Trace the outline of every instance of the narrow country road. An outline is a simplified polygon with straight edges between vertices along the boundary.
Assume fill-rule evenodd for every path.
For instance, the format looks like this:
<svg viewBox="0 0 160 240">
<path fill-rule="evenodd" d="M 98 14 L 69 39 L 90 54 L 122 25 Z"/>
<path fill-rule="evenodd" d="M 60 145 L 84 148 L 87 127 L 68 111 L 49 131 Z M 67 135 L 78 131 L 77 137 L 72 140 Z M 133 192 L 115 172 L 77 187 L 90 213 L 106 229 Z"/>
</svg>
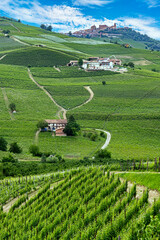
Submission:
<svg viewBox="0 0 160 240">
<path fill-rule="evenodd" d="M 39 134 L 41 131 L 41 129 L 38 129 L 35 136 L 35 144 L 38 144 L 38 140 Z"/>
<path fill-rule="evenodd" d="M 9 108 L 9 102 L 6 91 L 5 92 L 5 88 L 1 88 L 4 99 L 5 104 L 11 119 L 12 120 L 14 120 L 14 117 L 12 113 Z"/>
<path fill-rule="evenodd" d="M 66 118 L 66 109 L 65 109 L 58 104 L 53 98 L 47 90 L 42 86 L 34 79 L 32 74 L 29 68 L 28 69 L 28 73 L 30 78 L 39 88 L 45 92 L 45 93 L 57 107 L 60 108 L 60 109 L 57 114 L 61 120 L 60 113 L 61 112 L 63 112 L 63 116 L 65 120 Z"/>
<path fill-rule="evenodd" d="M 107 131 L 101 129 L 97 129 L 95 130 L 103 132 L 107 134 L 107 138 L 105 144 L 100 148 L 103 150 L 109 145 L 111 138 L 111 134 Z"/>
<path fill-rule="evenodd" d="M 58 118 L 61 119 L 62 119 L 61 115 L 62 117 L 63 115 L 63 119 L 67 119 L 66 114 L 67 114 L 67 110 L 60 105 L 56 102 L 48 91 L 35 80 L 29 68 L 28 69 L 28 73 L 30 78 L 39 88 L 45 92 L 45 93 L 51 100 L 59 109 L 57 113 Z M 83 103 L 69 110 L 73 110 L 81 107 L 85 105 L 86 104 L 87 104 L 93 99 L 94 95 L 94 93 L 90 87 L 91 86 L 84 86 L 84 88 L 88 91 L 90 95 L 88 100 L 87 100 Z M 99 129 L 95 129 L 98 131 L 99 131 L 103 132 L 107 134 L 107 138 L 105 143 L 102 147 L 101 149 L 103 150 L 109 145 L 111 138 L 111 134 L 107 131 Z M 38 137 L 40 132 L 39 129 L 36 133 L 35 138 L 35 143 L 38 143 Z"/>
<path fill-rule="evenodd" d="M 31 46 L 31 45 L 22 41 L 18 39 L 13 36 L 10 37 L 15 41 L 27 46 Z"/>
<path fill-rule="evenodd" d="M 0 59 L 1 60 L 7 56 L 5 55 L 3 55 Z"/>
<path fill-rule="evenodd" d="M 10 23 L 10 25 L 14 28 L 19 32 L 20 32 L 19 28 L 17 28 L 14 24 Z"/>
<path fill-rule="evenodd" d="M 58 67 L 54 66 L 54 69 L 58 71 L 58 72 L 62 72 L 61 71 Z"/>
<path fill-rule="evenodd" d="M 73 110 L 81 107 L 87 104 L 93 99 L 94 95 L 94 93 L 90 87 L 91 86 L 84 86 L 85 89 L 89 92 L 90 96 L 88 100 L 81 104 L 69 110 Z"/>
</svg>

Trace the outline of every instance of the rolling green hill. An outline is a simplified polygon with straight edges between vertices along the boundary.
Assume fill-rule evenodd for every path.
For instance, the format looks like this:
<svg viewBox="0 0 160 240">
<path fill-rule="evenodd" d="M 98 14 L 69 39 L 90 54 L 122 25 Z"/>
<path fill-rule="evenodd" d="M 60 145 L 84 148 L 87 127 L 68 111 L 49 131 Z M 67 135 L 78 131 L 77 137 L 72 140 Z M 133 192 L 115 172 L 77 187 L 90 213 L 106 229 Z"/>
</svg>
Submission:
<svg viewBox="0 0 160 240">
<path fill-rule="evenodd" d="M 158 50 L 159 52 L 160 48 L 160 41 L 151 38 L 145 34 L 142 34 L 130 28 L 118 28 L 116 29 L 111 29 L 101 30 L 102 38 L 101 40 L 107 41 L 115 43 L 124 44 L 130 44 L 131 47 L 143 49 Z M 107 32 L 108 36 L 108 37 L 103 36 L 103 34 L 106 34 Z M 114 37 L 111 36 L 113 35 Z"/>
<path fill-rule="evenodd" d="M 0 18 L 0 177 L 0 240 L 20 240 L 25 239 L 36 240 L 40 239 L 55 240 L 94 240 L 111 240 L 120 238 L 126 240 L 137 239 L 156 239 L 159 235 L 160 217 L 159 182 L 160 178 L 158 173 L 160 166 L 158 159 L 160 155 L 160 114 L 159 110 L 160 102 L 160 52 L 141 49 L 142 45 L 137 42 L 137 48 L 126 48 L 118 44 L 109 43 L 96 40 L 74 38 L 23 24 L 13 19 Z M 85 71 L 79 67 L 67 67 L 67 63 L 71 60 L 85 59 L 92 56 L 107 57 L 112 55 L 121 59 L 123 64 L 131 62 L 135 64 L 133 68 L 127 67 L 127 72 L 122 73 L 110 71 Z M 55 136 L 54 132 L 48 131 L 41 131 L 37 125 L 41 120 L 50 119 L 62 119 L 71 115 L 72 114 L 81 128 L 76 136 Z M 15 142 L 22 149 L 21 153 L 11 153 L 11 147 Z M 11 111 L 10 103 L 16 106 L 16 111 Z M 1 149 L 6 141 L 8 149 Z M 137 172 L 123 172 L 118 176 L 120 170 Z M 142 169 L 148 173 L 139 173 Z M 107 149 L 102 151 L 102 147 Z"/>
<path fill-rule="evenodd" d="M 36 142 L 36 125 L 39 119 L 53 119 L 62 116 L 62 112 L 59 113 L 60 109 L 53 103 L 43 90 L 44 88 L 56 102 L 68 111 L 67 115 L 73 114 L 82 127 L 93 130 L 97 128 L 110 131 L 112 136 L 108 149 L 111 153 L 113 158 L 120 159 L 146 159 L 148 158 L 153 159 L 160 154 L 159 142 L 160 132 L 159 119 L 160 117 L 158 109 L 159 104 L 160 70 L 159 66 L 160 62 L 160 53 L 156 51 L 151 51 L 143 49 L 131 48 L 125 48 L 117 44 L 106 43 L 101 41 L 86 39 L 79 39 L 41 29 L 36 27 L 28 26 L 16 21 L 8 19 L 0 18 L 1 39 L 0 52 L 0 72 L 1 126 L 0 135 L 7 139 L 8 143 L 15 141 L 20 142 L 24 152 L 17 157 L 23 159 L 34 159 L 29 152 L 29 146 Z M 38 139 L 38 145 L 43 152 L 57 152 L 64 156 L 69 156 L 81 158 L 85 156 L 92 156 L 96 150 L 101 148 L 106 139 L 99 138 L 95 142 L 83 137 L 83 134 L 74 138 L 53 138 L 50 133 L 40 133 Z M 96 72 L 86 72 L 76 67 L 70 68 L 65 66 L 70 60 L 74 60 L 80 57 L 86 58 L 90 56 L 108 57 L 114 55 L 122 60 L 123 63 L 134 62 L 136 66 L 134 70 L 128 68 L 128 73 L 122 74 L 117 74 L 108 71 Z M 94 94 L 93 99 L 86 104 L 84 104 L 90 97 L 84 86 L 90 86 Z M 11 114 L 8 105 L 13 102 L 17 105 L 17 114 Z M 39 88 L 29 77 L 27 66 L 29 66 L 34 79 L 40 86 Z M 9 37 L 5 37 L 3 30 L 9 30 Z M 7 155 L 7 153 L 0 151 L 0 157 Z M 102 85 L 103 81 L 107 85 Z M 53 66 L 59 66 L 54 69 Z M 81 107 L 75 108 L 81 104 Z"/>
</svg>

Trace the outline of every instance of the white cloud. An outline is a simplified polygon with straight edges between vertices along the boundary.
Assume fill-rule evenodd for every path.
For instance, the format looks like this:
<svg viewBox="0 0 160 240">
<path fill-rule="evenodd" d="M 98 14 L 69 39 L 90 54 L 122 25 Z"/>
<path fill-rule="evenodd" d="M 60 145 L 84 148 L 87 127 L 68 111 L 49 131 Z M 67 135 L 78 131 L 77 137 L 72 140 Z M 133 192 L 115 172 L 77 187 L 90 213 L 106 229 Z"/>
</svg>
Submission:
<svg viewBox="0 0 160 240">
<path fill-rule="evenodd" d="M 31 0 L 13 0 L 2 0 L 0 3 L 0 10 L 1 10 L 7 13 L 12 17 L 30 23 L 35 23 L 40 25 L 42 23 L 51 24 L 56 31 L 63 32 L 67 32 L 71 30 L 72 32 L 77 30 L 89 28 L 94 24 L 97 26 L 101 24 L 105 24 L 109 26 L 113 25 L 115 22 L 119 26 L 128 26 L 144 34 L 146 34 L 153 38 L 160 39 L 160 28 L 157 27 L 155 19 L 149 18 L 125 18 L 110 20 L 106 18 L 96 19 L 91 16 L 85 16 L 79 8 L 64 5 L 60 5 L 46 6 L 42 5 L 37 1 L 32 2 Z M 87 1 L 89 0 L 82 0 Z"/>
<path fill-rule="evenodd" d="M 144 0 L 144 2 L 146 2 L 149 7 L 149 8 L 156 7 L 160 6 L 160 1 L 158 0 Z"/>
<path fill-rule="evenodd" d="M 125 24 L 123 25 L 128 26 L 132 28 L 137 31 L 138 31 L 143 34 L 147 34 L 149 37 L 157 39 L 160 39 L 160 28 L 156 27 L 153 26 L 157 24 L 156 23 L 155 19 L 151 18 L 144 18 L 146 19 L 138 18 L 124 18 L 126 19 L 122 19 L 122 24 Z"/>
<path fill-rule="evenodd" d="M 113 2 L 115 0 L 73 0 L 73 4 L 75 5 L 88 6 L 93 6 L 94 5 L 98 6 L 102 6 Z"/>
</svg>

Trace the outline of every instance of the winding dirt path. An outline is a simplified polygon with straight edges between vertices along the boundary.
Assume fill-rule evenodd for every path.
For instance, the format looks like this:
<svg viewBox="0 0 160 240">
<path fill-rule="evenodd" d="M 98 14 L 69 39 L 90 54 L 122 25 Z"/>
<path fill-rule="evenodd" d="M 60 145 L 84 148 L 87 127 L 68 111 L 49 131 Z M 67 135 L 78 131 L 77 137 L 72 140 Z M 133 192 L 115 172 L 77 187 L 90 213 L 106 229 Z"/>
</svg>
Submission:
<svg viewBox="0 0 160 240">
<path fill-rule="evenodd" d="M 45 92 L 45 93 L 51 100 L 59 109 L 58 113 L 57 111 L 57 115 L 61 120 L 61 114 L 63 111 L 63 119 L 66 119 L 66 116 L 67 110 L 57 103 L 48 91 L 35 80 L 29 68 L 28 69 L 28 73 L 30 78 L 39 88 Z M 86 104 L 90 102 L 93 99 L 94 95 L 94 94 L 91 88 L 89 87 L 91 86 L 84 86 L 84 87 L 90 94 L 90 96 L 88 100 L 81 104 L 69 110 L 73 110 L 80 107 L 81 107 Z"/>
<path fill-rule="evenodd" d="M 7 56 L 8 55 L 3 55 L 0 59 L 1 60 Z"/>
<path fill-rule="evenodd" d="M 9 108 L 9 101 L 6 93 L 5 88 L 1 88 L 4 99 L 6 107 L 8 110 L 8 112 L 10 116 L 11 120 L 14 120 L 14 117 Z"/>
<path fill-rule="evenodd" d="M 22 41 L 18 39 L 13 36 L 10 37 L 15 41 L 27 46 L 31 46 L 31 45 Z"/>
<path fill-rule="evenodd" d="M 58 72 L 62 72 L 61 71 L 58 67 L 54 66 L 54 69 L 58 71 Z"/>
<path fill-rule="evenodd" d="M 94 93 L 90 87 L 91 86 L 84 86 L 85 89 L 89 92 L 90 96 L 88 100 L 81 104 L 69 110 L 73 110 L 81 107 L 87 104 L 93 99 L 94 95 Z"/>
<path fill-rule="evenodd" d="M 109 145 L 111 138 L 111 134 L 107 131 L 101 129 L 97 129 L 95 130 L 103 132 L 107 134 L 106 142 L 105 143 L 101 148 L 103 151 L 106 147 L 107 149 L 108 144 Z"/>
<path fill-rule="evenodd" d="M 66 115 L 68 110 L 67 110 L 57 103 L 48 91 L 35 80 L 29 68 L 28 69 L 28 73 L 30 78 L 39 88 L 45 92 L 45 93 L 51 100 L 59 109 L 59 111 L 57 113 L 58 118 L 61 119 L 62 119 L 61 117 L 63 114 L 63 119 L 67 119 Z M 73 110 L 81 107 L 87 104 L 91 101 L 92 101 L 93 97 L 94 97 L 94 93 L 91 88 L 90 86 L 84 86 L 84 88 L 88 91 L 90 95 L 88 100 L 87 100 L 83 103 L 69 110 Z M 105 149 L 109 144 L 111 139 L 111 134 L 108 132 L 104 130 L 98 129 L 95 130 L 101 131 L 107 134 L 107 138 L 105 143 L 102 147 L 101 149 Z M 38 143 L 38 138 L 40 131 L 39 129 L 36 133 L 35 138 L 35 143 Z M 57 69 L 56 67 L 53 68 Z"/>
<path fill-rule="evenodd" d="M 38 144 L 39 132 L 40 134 L 41 129 L 38 129 L 35 136 L 35 144 Z"/>
<path fill-rule="evenodd" d="M 46 89 L 42 86 L 34 79 L 32 74 L 29 68 L 28 69 L 28 73 L 30 78 L 39 88 L 45 92 L 45 93 L 55 105 L 59 108 L 60 108 L 60 109 L 57 114 L 60 118 L 61 120 L 60 113 L 61 112 L 63 112 L 64 119 L 66 119 L 66 111 L 68 110 L 65 109 L 57 103 Z"/>
<path fill-rule="evenodd" d="M 11 22 L 10 25 L 14 28 L 19 32 L 20 32 L 20 29 L 13 24 Z"/>
</svg>

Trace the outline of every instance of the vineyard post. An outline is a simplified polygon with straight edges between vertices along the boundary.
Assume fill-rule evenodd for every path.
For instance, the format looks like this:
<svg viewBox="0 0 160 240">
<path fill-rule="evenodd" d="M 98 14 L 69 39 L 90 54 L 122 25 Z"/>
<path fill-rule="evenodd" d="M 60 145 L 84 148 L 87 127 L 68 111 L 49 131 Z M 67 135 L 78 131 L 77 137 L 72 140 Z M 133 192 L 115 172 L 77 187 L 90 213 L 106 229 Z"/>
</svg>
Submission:
<svg viewBox="0 0 160 240">
<path fill-rule="evenodd" d="M 124 216 L 126 220 L 126 206 L 124 209 Z"/>
<path fill-rule="evenodd" d="M 133 160 L 133 172 L 135 169 L 135 160 Z"/>
<path fill-rule="evenodd" d="M 144 170 L 144 164 L 142 159 L 141 169 Z"/>
<path fill-rule="evenodd" d="M 141 168 L 141 161 L 140 159 L 139 166 L 139 171 Z"/>
<path fill-rule="evenodd" d="M 118 240 L 121 240 L 121 237 L 119 235 Z"/>
<path fill-rule="evenodd" d="M 155 158 L 155 170 L 157 170 L 157 158 Z"/>
<path fill-rule="evenodd" d="M 159 163 L 158 170 L 160 173 L 160 156 L 159 159 Z"/>
</svg>

